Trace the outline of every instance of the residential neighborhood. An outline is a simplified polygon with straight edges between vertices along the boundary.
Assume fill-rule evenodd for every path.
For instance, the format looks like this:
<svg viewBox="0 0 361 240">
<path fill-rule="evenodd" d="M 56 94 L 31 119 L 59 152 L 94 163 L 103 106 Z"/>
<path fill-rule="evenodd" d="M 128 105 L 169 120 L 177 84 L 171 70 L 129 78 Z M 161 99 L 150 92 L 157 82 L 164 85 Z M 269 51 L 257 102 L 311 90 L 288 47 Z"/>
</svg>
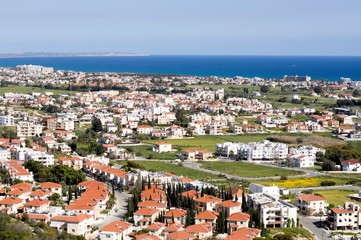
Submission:
<svg viewBox="0 0 361 240">
<path fill-rule="evenodd" d="M 15 84 L 20 86 L 0 94 L 0 162 L 1 166 L 0 211 L 13 219 L 30 225 L 45 224 L 43 229 L 86 239 L 162 239 L 166 240 L 195 239 L 245 239 L 264 238 L 270 234 L 287 234 L 285 229 L 298 229 L 299 234 L 309 234 L 315 239 L 325 238 L 341 230 L 357 234 L 360 229 L 358 173 L 361 172 L 360 154 L 358 148 L 360 121 L 358 110 L 349 105 L 359 106 L 359 100 L 345 92 L 353 92 L 361 88 L 357 81 L 328 83 L 289 77 L 281 79 L 197 77 L 189 76 L 155 76 L 112 73 L 88 73 L 56 70 L 32 65 L 24 65 L 14 68 L 0 68 L 0 79 L 4 89 Z M 300 97 L 300 90 L 312 90 L 313 105 L 305 107 L 311 96 Z M 328 101 L 331 97 L 333 105 L 322 106 L 318 101 Z M 281 95 L 279 99 L 272 101 L 273 91 Z M 343 196 L 336 200 L 328 190 Z M 313 232 L 316 223 L 319 229 Z"/>
</svg>

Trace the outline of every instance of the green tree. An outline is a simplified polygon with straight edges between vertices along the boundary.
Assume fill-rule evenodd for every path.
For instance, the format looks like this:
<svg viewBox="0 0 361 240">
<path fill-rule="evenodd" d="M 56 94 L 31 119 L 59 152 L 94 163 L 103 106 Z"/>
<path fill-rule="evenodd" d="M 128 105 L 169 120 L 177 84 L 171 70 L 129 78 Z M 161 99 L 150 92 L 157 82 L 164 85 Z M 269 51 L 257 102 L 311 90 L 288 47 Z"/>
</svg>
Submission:
<svg viewBox="0 0 361 240">
<path fill-rule="evenodd" d="M 265 93 L 269 92 L 269 86 L 264 85 L 260 87 L 260 91 L 263 93 Z"/>
<path fill-rule="evenodd" d="M 57 193 L 53 193 L 49 198 L 50 202 L 51 200 L 51 205 L 54 206 L 59 206 L 61 203 L 61 196 Z"/>
<path fill-rule="evenodd" d="M 91 128 L 94 132 L 98 132 L 103 131 L 103 128 L 102 123 L 100 119 L 96 117 L 93 117 L 91 124 Z"/>
</svg>

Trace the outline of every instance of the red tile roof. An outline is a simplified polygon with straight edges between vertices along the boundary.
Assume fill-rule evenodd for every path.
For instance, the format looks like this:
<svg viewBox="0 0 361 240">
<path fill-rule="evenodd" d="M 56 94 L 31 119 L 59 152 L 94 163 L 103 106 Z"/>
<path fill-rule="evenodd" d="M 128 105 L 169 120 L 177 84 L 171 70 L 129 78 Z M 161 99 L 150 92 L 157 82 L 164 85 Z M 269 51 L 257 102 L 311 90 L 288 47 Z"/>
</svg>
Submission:
<svg viewBox="0 0 361 240">
<path fill-rule="evenodd" d="M 132 224 L 122 221 L 116 221 L 112 222 L 101 229 L 100 228 L 100 232 L 115 232 L 122 233 L 122 232 L 132 226 L 130 225 Z"/>
<path fill-rule="evenodd" d="M 304 195 L 300 195 L 297 197 L 303 201 L 307 202 L 318 201 L 323 201 L 327 200 L 323 197 L 317 195 L 311 194 L 302 194 Z"/>
</svg>

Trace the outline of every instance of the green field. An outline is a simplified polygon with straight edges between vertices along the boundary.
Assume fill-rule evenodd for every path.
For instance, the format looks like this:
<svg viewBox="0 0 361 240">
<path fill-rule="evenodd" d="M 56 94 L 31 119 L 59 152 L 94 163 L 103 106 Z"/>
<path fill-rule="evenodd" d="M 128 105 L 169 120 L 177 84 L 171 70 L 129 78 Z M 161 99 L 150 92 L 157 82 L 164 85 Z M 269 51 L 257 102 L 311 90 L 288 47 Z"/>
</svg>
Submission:
<svg viewBox="0 0 361 240">
<path fill-rule="evenodd" d="M 253 181 L 266 186 L 270 186 L 275 185 L 281 188 L 288 188 L 286 189 L 295 188 L 302 188 L 315 187 L 319 187 L 321 186 L 321 182 L 326 181 L 334 181 L 336 186 L 337 185 L 342 185 L 349 184 L 350 179 L 346 178 L 339 177 L 335 177 L 327 175 L 328 176 L 323 176 L 307 178 L 306 177 L 296 178 L 291 178 L 284 180 L 276 180 L 272 179 L 255 181 Z"/>
<path fill-rule="evenodd" d="M 228 142 L 250 142 L 255 141 L 255 142 L 264 140 L 272 135 L 268 134 L 248 134 L 246 135 L 222 135 L 224 136 L 215 135 L 197 136 L 193 138 L 185 139 L 166 139 L 161 141 L 172 143 L 172 148 L 182 149 L 189 148 L 202 148 L 214 152 L 215 148 L 215 144 L 219 143 Z M 148 140 L 143 142 L 154 144 L 160 140 Z"/>
<path fill-rule="evenodd" d="M 213 135 L 195 136 L 194 138 L 176 139 L 165 139 L 161 141 L 166 142 L 173 144 L 172 148 L 180 150 L 188 148 L 199 148 L 206 149 L 212 152 L 216 151 L 215 150 L 215 144 L 219 143 L 230 142 L 245 142 L 243 143 L 252 142 L 257 142 L 265 140 L 270 137 L 274 137 L 276 134 L 265 133 L 261 134 L 256 134 L 234 135 Z M 312 136 L 316 135 L 328 138 L 331 137 L 331 133 L 326 132 L 324 133 L 314 133 L 310 134 L 300 133 L 292 134 L 283 132 L 276 135 L 279 136 L 287 136 L 307 138 L 308 136 Z M 146 140 L 142 142 L 154 144 L 161 140 Z M 307 142 L 305 138 L 304 142 Z M 339 142 L 343 143 L 342 141 Z"/>
<path fill-rule="evenodd" d="M 35 87 L 16 86 L 8 86 L 6 87 L 1 87 L 0 90 L 0 95 L 2 95 L 5 93 L 11 92 L 15 93 L 26 94 L 30 94 L 33 92 L 43 93 L 48 92 L 52 92 L 55 94 L 53 95 L 67 94 L 69 95 L 77 93 L 75 91 L 59 90 L 48 89 Z"/>
<path fill-rule="evenodd" d="M 327 201 L 329 204 L 333 204 L 335 206 L 343 206 L 344 202 L 350 201 L 350 199 L 346 197 L 347 195 L 352 194 L 358 193 L 358 191 L 344 190 L 318 190 L 313 193 L 315 193 L 320 195 L 327 199 Z"/>
<path fill-rule="evenodd" d="M 148 159 L 170 160 L 174 160 L 179 152 L 179 151 L 170 152 L 158 153 L 153 151 L 152 149 L 153 147 L 152 146 L 148 146 L 142 145 L 143 146 L 126 147 L 127 150 L 135 153 L 136 155 L 141 156 Z"/>
<path fill-rule="evenodd" d="M 240 161 L 236 162 L 202 162 L 202 167 L 207 169 L 216 171 L 241 177 L 250 178 L 266 177 L 277 176 L 283 176 L 300 175 L 304 172 L 290 170 L 279 168 L 254 164 Z"/>
<path fill-rule="evenodd" d="M 162 161 L 137 161 L 135 162 L 145 167 L 146 170 L 160 171 L 172 173 L 176 175 L 181 176 L 187 177 L 194 180 L 202 180 L 207 181 L 218 180 L 225 179 L 221 177 L 216 175 L 207 173 L 189 168 L 184 167 L 180 165 L 166 162 Z"/>
<path fill-rule="evenodd" d="M 347 144 L 356 148 L 361 149 L 361 141 L 347 141 Z"/>
</svg>

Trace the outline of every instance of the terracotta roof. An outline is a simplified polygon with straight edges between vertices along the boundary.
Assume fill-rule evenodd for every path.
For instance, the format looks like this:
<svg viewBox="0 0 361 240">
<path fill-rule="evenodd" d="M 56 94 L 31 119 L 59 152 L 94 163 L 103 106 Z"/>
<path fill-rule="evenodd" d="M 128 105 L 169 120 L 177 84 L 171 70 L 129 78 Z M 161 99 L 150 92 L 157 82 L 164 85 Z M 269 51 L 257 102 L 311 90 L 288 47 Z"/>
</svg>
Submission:
<svg viewBox="0 0 361 240">
<path fill-rule="evenodd" d="M 165 217 L 182 217 L 186 215 L 187 213 L 187 211 L 185 210 L 180 209 L 176 208 L 176 209 L 171 210 L 167 212 L 164 216 Z"/>
<path fill-rule="evenodd" d="M 100 229 L 100 232 L 116 232 L 120 233 L 127 229 L 131 226 L 131 224 L 123 221 L 114 221 Z"/>
<path fill-rule="evenodd" d="M 188 198 L 192 198 L 192 199 L 197 197 L 198 195 L 197 191 L 195 190 L 188 190 L 190 191 L 183 192 L 181 195 Z"/>
<path fill-rule="evenodd" d="M 135 212 L 134 211 L 134 215 L 138 215 L 151 216 L 157 213 L 159 211 L 156 209 L 142 208 L 140 209 Z"/>
<path fill-rule="evenodd" d="M 152 224 L 145 229 L 152 231 L 157 231 L 166 226 L 165 225 L 165 224 L 161 222 L 156 222 Z"/>
<path fill-rule="evenodd" d="M 47 188 L 45 189 L 54 188 L 62 188 L 62 185 L 57 183 L 51 182 L 44 182 L 40 183 L 40 188 Z"/>
<path fill-rule="evenodd" d="M 182 224 L 174 223 L 166 227 L 163 231 L 166 232 L 176 232 L 180 230 L 180 229 L 184 227 L 183 226 Z"/>
<path fill-rule="evenodd" d="M 246 221 L 250 219 L 250 215 L 246 213 L 238 212 L 236 213 L 234 213 L 229 216 L 228 215 L 227 221 Z"/>
<path fill-rule="evenodd" d="M 52 194 L 52 193 L 51 191 L 46 189 L 45 191 L 42 190 L 32 191 L 30 194 L 31 197 L 41 197 Z"/>
<path fill-rule="evenodd" d="M 158 237 L 153 235 L 151 235 L 148 233 L 143 233 L 145 234 L 137 235 L 136 234 L 135 239 L 138 240 L 162 240 Z"/>
<path fill-rule="evenodd" d="M 67 222 L 78 223 L 83 221 L 91 217 L 91 215 L 83 214 L 78 214 L 80 215 L 72 216 L 65 216 L 61 215 L 53 217 L 51 220 L 52 221 L 58 221 Z"/>
<path fill-rule="evenodd" d="M 347 160 L 341 161 L 341 164 L 356 164 L 360 163 L 360 161 L 356 159 L 351 159 Z"/>
<path fill-rule="evenodd" d="M 214 196 L 208 195 L 204 195 L 203 197 L 195 199 L 196 202 L 208 203 L 215 202 L 221 202 L 222 200 L 223 199 Z"/>
<path fill-rule="evenodd" d="M 327 200 L 323 197 L 317 195 L 311 194 L 303 194 L 305 195 L 300 195 L 297 197 L 303 201 L 307 202 L 316 201 L 323 201 Z"/>
<path fill-rule="evenodd" d="M 341 208 L 332 208 L 331 210 L 335 213 L 337 214 L 348 213 L 352 213 L 353 211 Z"/>
<path fill-rule="evenodd" d="M 19 198 L 7 197 L 9 198 L 7 198 L 0 200 L 0 204 L 15 204 L 19 203 L 23 201 L 23 199 Z"/>
<path fill-rule="evenodd" d="M 11 189 L 23 188 L 24 189 L 28 188 L 30 189 L 32 188 L 32 184 L 24 182 L 20 183 L 13 185 L 10 186 Z"/>
<path fill-rule="evenodd" d="M 250 240 L 256 237 L 260 234 L 261 230 L 260 229 L 252 228 L 242 228 L 240 229 L 239 229 L 234 232 L 228 237 L 224 240 Z"/>
<path fill-rule="evenodd" d="M 208 210 L 205 211 L 200 213 L 194 218 L 197 219 L 204 219 L 213 220 L 217 218 L 217 216 L 210 211 Z"/>
<path fill-rule="evenodd" d="M 197 233 L 201 233 L 210 232 L 212 231 L 212 227 L 210 227 L 204 224 L 193 224 L 195 225 L 191 225 L 187 227 L 186 227 L 185 231 L 186 231 L 193 234 Z"/>
<path fill-rule="evenodd" d="M 232 200 L 228 200 L 224 201 L 220 203 L 217 204 L 217 206 L 221 206 L 227 208 L 236 207 L 240 207 L 241 205 L 241 203 L 240 202 L 236 202 Z"/>
<path fill-rule="evenodd" d="M 14 189 L 6 193 L 8 195 L 13 195 L 18 196 L 25 193 L 28 193 L 32 190 L 30 189 L 26 188 L 28 189 L 16 188 L 18 189 Z"/>
<path fill-rule="evenodd" d="M 163 203 L 162 203 L 155 201 L 149 200 L 147 201 L 143 201 L 138 203 L 138 207 L 145 207 L 149 208 L 150 207 L 155 207 L 164 208 L 167 206 Z"/>
<path fill-rule="evenodd" d="M 35 199 L 31 201 L 30 201 L 25 204 L 25 206 L 35 206 L 35 207 L 44 205 L 50 203 L 50 200 L 40 199 Z"/>
<path fill-rule="evenodd" d="M 183 240 L 194 239 L 195 237 L 194 235 L 184 231 L 177 231 L 179 232 L 174 232 L 167 235 L 167 239 L 172 240 Z"/>
<path fill-rule="evenodd" d="M 42 220 L 47 220 L 48 218 L 49 217 L 45 214 L 28 214 L 29 218 L 29 219 Z"/>
</svg>

